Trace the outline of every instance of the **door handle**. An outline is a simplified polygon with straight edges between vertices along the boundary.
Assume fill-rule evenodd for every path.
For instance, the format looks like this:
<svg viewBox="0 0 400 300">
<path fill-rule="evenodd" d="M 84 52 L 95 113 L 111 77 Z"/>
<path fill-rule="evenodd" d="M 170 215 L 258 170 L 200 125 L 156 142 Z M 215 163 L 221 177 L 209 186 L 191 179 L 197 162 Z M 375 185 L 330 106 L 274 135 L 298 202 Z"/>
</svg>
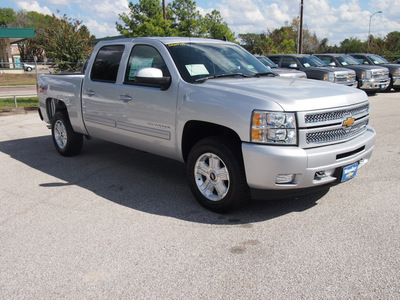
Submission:
<svg viewBox="0 0 400 300">
<path fill-rule="evenodd" d="M 120 95 L 118 98 L 119 100 L 128 101 L 132 100 L 132 97 L 128 95 Z"/>
<path fill-rule="evenodd" d="M 95 92 L 91 90 L 87 90 L 83 93 L 89 96 L 91 96 L 95 95 Z"/>
</svg>

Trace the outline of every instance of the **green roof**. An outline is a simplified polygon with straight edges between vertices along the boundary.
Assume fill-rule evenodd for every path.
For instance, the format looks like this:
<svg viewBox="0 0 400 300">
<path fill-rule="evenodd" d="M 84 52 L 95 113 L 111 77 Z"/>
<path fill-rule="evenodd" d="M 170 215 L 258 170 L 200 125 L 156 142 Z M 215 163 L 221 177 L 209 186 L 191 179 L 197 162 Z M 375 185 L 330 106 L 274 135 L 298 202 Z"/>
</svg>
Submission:
<svg viewBox="0 0 400 300">
<path fill-rule="evenodd" d="M 0 38 L 22 39 L 23 39 L 36 37 L 35 36 L 34 28 L 14 28 L 0 27 Z"/>
</svg>

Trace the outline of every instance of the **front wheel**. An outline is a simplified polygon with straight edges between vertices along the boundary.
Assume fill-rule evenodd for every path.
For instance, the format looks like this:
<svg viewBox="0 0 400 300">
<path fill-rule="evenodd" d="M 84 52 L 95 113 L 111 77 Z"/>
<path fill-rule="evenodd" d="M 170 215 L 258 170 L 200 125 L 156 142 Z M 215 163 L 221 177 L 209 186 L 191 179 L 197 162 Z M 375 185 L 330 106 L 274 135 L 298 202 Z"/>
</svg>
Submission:
<svg viewBox="0 0 400 300">
<path fill-rule="evenodd" d="M 57 112 L 53 117 L 51 130 L 52 134 L 53 142 L 57 151 L 64 156 L 72 156 L 77 154 L 81 151 L 83 143 L 83 135 L 75 132 L 72 127 L 70 122 L 67 116 L 61 112 Z"/>
<path fill-rule="evenodd" d="M 221 213 L 238 208 L 248 197 L 248 190 L 241 155 L 236 151 L 234 146 L 217 138 L 207 138 L 197 143 L 192 149 L 189 154 L 187 162 L 187 175 L 192 192 L 201 205 L 213 211 Z"/>
</svg>

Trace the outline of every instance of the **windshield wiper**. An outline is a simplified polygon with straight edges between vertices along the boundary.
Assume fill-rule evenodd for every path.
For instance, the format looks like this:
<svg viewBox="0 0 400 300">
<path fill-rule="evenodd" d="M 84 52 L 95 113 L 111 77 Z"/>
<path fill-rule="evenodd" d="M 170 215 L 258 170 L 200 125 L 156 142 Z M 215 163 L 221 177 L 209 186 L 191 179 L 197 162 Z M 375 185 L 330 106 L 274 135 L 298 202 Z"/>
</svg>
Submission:
<svg viewBox="0 0 400 300">
<path fill-rule="evenodd" d="M 246 77 L 252 77 L 252 75 L 248 75 L 243 73 L 228 73 L 226 74 L 221 74 L 209 76 L 201 78 L 195 80 L 195 82 L 203 82 L 209 79 L 221 78 L 226 77 L 233 77 L 237 76 Z"/>
<path fill-rule="evenodd" d="M 264 76 L 275 77 L 276 75 L 274 73 L 270 72 L 266 72 L 262 73 L 257 73 L 251 76 L 254 77 L 259 77 Z"/>
</svg>

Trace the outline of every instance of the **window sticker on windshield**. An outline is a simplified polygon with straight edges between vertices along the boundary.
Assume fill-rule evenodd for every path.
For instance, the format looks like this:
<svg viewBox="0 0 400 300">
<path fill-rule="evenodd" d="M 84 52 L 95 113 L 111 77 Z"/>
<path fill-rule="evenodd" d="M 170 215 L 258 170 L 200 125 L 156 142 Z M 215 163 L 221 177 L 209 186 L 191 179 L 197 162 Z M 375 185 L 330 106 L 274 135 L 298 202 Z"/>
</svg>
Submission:
<svg viewBox="0 0 400 300">
<path fill-rule="evenodd" d="M 374 61 L 373 60 L 374 64 L 379 64 L 379 61 L 375 60 Z"/>
<path fill-rule="evenodd" d="M 342 62 L 343 67 L 344 66 L 348 65 L 348 63 L 346 62 Z"/>
<path fill-rule="evenodd" d="M 304 67 L 308 68 L 309 66 L 310 68 L 310 64 L 308 63 L 304 63 Z"/>
<path fill-rule="evenodd" d="M 250 69 L 254 69 L 254 67 L 255 66 L 251 65 L 246 66 Z"/>
<path fill-rule="evenodd" d="M 190 65 L 185 65 L 185 66 L 188 71 L 190 75 L 190 76 L 205 75 L 209 75 L 209 73 L 205 66 L 202 64 L 192 64 Z"/>
</svg>

